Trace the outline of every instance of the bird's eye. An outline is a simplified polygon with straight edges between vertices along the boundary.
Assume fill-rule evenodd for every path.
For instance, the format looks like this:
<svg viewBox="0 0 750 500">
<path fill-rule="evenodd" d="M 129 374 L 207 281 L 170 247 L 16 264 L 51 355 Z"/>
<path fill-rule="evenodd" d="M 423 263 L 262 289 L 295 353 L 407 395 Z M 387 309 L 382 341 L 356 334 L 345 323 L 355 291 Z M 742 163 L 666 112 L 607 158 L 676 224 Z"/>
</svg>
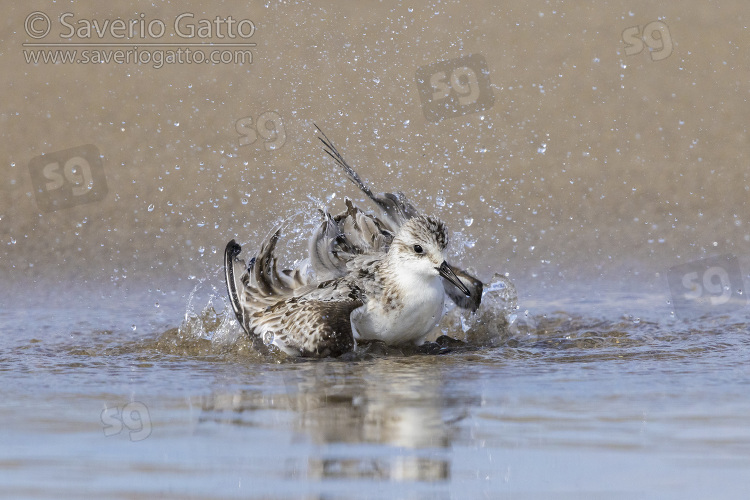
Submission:
<svg viewBox="0 0 750 500">
<path fill-rule="evenodd" d="M 414 245 L 413 250 L 414 248 L 414 252 L 418 254 L 422 254 L 424 250 L 423 250 L 422 246 L 417 244 L 418 245 Z"/>
</svg>

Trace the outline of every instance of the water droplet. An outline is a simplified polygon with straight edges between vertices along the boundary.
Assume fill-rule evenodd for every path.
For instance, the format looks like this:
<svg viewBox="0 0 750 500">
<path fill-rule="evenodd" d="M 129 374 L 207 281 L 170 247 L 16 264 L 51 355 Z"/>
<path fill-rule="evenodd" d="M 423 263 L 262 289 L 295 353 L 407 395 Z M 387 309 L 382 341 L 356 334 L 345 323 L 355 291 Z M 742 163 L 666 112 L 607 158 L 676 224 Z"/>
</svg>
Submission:
<svg viewBox="0 0 750 500">
<path fill-rule="evenodd" d="M 147 209 L 149 213 L 153 211 L 155 207 L 154 204 L 150 204 Z"/>
<path fill-rule="evenodd" d="M 465 218 L 464 222 L 467 227 L 472 225 L 474 220 L 473 218 Z"/>
<path fill-rule="evenodd" d="M 538 147 L 537 152 L 540 154 L 544 154 L 546 153 L 547 145 L 546 143 L 543 143 Z"/>
<path fill-rule="evenodd" d="M 274 334 L 271 332 L 266 331 L 263 336 L 263 340 L 266 345 L 269 345 L 273 343 L 274 339 Z"/>
<path fill-rule="evenodd" d="M 435 200 L 437 206 L 440 207 L 444 207 L 445 205 L 445 198 L 443 195 L 443 190 L 439 190 Z"/>
<path fill-rule="evenodd" d="M 134 323 L 131 327 L 132 330 L 135 331 L 137 330 L 137 327 Z"/>
</svg>

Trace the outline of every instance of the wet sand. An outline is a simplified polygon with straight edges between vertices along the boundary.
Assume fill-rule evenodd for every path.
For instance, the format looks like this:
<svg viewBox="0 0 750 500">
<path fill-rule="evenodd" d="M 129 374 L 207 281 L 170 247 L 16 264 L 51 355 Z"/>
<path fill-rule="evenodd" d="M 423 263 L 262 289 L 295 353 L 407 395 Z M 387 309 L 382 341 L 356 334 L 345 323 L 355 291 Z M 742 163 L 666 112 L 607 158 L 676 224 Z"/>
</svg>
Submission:
<svg viewBox="0 0 750 500">
<path fill-rule="evenodd" d="M 194 41 L 170 35 L 172 21 L 182 12 L 194 12 L 195 19 L 231 16 L 255 23 L 253 64 L 166 64 L 161 69 L 135 64 L 25 64 L 23 49 L 26 7 L 10 6 L 2 25 L 3 147 L 6 160 L 0 196 L 0 279 L 5 282 L 105 283 L 126 286 L 200 274 L 220 261 L 214 251 L 234 237 L 253 245 L 280 219 L 307 209 L 308 195 L 323 200 L 336 193 L 331 207 L 343 207 L 342 197 L 360 195 L 344 181 L 316 142 L 313 121 L 322 127 L 376 190 L 406 192 L 422 210 L 442 216 L 457 235 L 454 251 L 486 278 L 500 270 L 523 283 L 523 292 L 578 279 L 667 289 L 664 277 L 670 266 L 729 252 L 748 265 L 747 194 L 747 96 L 750 67 L 745 47 L 747 10 L 743 2 L 724 2 L 720 9 L 697 2 L 656 8 L 645 2 L 623 2 L 602 6 L 534 3 L 511 7 L 486 4 L 408 7 L 389 3 L 370 11 L 342 2 L 328 8 L 224 2 L 207 7 L 102 6 L 84 2 L 51 10 L 52 32 L 43 41 L 65 32 L 56 17 L 70 11 L 68 21 L 132 18 L 134 12 L 165 22 L 168 34 L 156 41 Z M 28 166 L 36 156 L 92 143 L 101 153 L 107 191 L 102 200 L 41 214 Z M 494 101 L 489 109 L 432 122 L 425 119 L 416 76 L 419 67 L 478 53 L 486 62 Z M 640 31 L 661 18 L 672 42 L 670 56 L 654 61 L 645 42 L 640 54 L 627 55 L 623 31 L 638 25 Z M 261 116 L 278 117 L 287 137 L 282 141 L 251 140 L 252 126 Z"/>
</svg>

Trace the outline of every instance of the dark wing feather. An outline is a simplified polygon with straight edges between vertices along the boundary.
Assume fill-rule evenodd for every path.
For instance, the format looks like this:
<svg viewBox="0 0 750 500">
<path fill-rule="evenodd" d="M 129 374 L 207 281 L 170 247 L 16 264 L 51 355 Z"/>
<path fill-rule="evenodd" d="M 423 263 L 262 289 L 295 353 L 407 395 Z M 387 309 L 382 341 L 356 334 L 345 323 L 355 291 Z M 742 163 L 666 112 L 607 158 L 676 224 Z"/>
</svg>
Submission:
<svg viewBox="0 0 750 500">
<path fill-rule="evenodd" d="M 244 262 L 237 258 L 241 250 L 241 246 L 236 243 L 235 240 L 231 240 L 225 248 L 224 257 L 224 262 L 225 280 L 230 301 L 231 306 L 238 321 L 247 332 L 246 320 L 243 307 L 240 301 L 239 294 L 237 288 L 236 272 L 238 267 L 241 269 L 244 268 Z"/>
<path fill-rule="evenodd" d="M 394 229 L 398 229 L 405 222 L 411 218 L 420 214 L 415 206 L 411 204 L 404 194 L 400 192 L 395 194 L 391 193 L 374 194 L 368 185 L 364 182 L 343 157 L 332 142 L 319 127 L 315 125 L 316 129 L 323 136 L 318 138 L 324 144 L 324 151 L 341 167 L 348 178 L 383 211 Z"/>
</svg>

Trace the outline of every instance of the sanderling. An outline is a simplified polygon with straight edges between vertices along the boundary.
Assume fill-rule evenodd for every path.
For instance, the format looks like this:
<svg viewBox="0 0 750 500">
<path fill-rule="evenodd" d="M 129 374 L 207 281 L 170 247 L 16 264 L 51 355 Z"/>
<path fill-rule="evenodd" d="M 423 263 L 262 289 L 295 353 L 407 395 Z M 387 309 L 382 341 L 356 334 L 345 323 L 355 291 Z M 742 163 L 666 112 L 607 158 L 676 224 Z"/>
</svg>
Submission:
<svg viewBox="0 0 750 500">
<path fill-rule="evenodd" d="M 448 237 L 445 223 L 434 217 L 421 215 L 402 192 L 375 195 L 345 160 L 330 140 L 318 127 L 325 152 L 333 158 L 346 174 L 382 211 L 381 218 L 364 212 L 346 200 L 347 211 L 336 216 L 323 212 L 324 220 L 309 240 L 309 257 L 296 268 L 279 272 L 274 251 L 280 237 L 280 230 L 276 231 L 247 265 L 238 256 L 242 248 L 233 240 L 227 244 L 224 256 L 226 282 L 232 308 L 239 322 L 248 334 L 295 356 L 336 356 L 354 349 L 357 340 L 380 340 L 392 345 L 409 344 L 420 345 L 442 318 L 445 294 L 461 308 L 476 310 L 481 300 L 483 283 L 468 273 L 450 266 L 445 259 Z"/>
</svg>

